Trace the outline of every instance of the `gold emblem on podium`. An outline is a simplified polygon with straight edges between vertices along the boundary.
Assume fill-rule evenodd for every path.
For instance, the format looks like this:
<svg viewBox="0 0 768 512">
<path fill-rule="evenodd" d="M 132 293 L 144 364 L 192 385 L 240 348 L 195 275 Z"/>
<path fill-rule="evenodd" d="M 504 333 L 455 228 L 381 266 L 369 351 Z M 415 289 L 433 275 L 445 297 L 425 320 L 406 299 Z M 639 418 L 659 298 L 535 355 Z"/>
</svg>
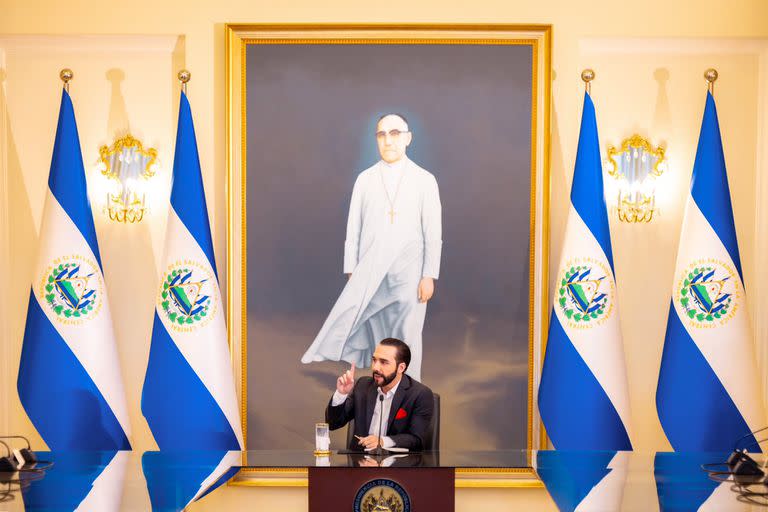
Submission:
<svg viewBox="0 0 768 512">
<path fill-rule="evenodd" d="M 354 512 L 411 512 L 410 499 L 404 489 L 397 483 L 388 479 L 378 479 L 367 482 L 359 491 L 356 496 L 353 508 Z"/>
</svg>

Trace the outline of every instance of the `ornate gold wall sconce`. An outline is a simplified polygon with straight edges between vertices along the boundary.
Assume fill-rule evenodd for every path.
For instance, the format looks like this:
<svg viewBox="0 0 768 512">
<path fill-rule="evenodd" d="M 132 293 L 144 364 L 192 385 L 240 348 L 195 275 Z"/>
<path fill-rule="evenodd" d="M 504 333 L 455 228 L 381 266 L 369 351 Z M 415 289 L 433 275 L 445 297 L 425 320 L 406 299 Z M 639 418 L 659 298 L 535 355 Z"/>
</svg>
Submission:
<svg viewBox="0 0 768 512">
<path fill-rule="evenodd" d="M 157 150 L 153 148 L 144 149 L 142 142 L 130 135 L 114 140 L 112 146 L 101 146 L 98 168 L 102 179 L 101 187 L 105 196 L 106 202 L 104 208 L 111 220 L 123 223 L 136 223 L 141 221 L 148 210 L 147 203 L 147 196 L 150 192 L 150 179 L 157 173 Z"/>
<path fill-rule="evenodd" d="M 604 164 L 606 172 L 616 181 L 607 190 L 614 189 L 615 204 L 612 205 L 616 212 L 620 221 L 633 223 L 650 222 L 658 211 L 656 207 L 656 192 L 657 178 L 666 171 L 665 148 L 661 146 L 653 147 L 650 142 L 636 134 L 622 142 L 619 149 L 609 145 L 607 151 L 607 159 Z M 611 201 L 611 197 L 606 198 Z"/>
</svg>

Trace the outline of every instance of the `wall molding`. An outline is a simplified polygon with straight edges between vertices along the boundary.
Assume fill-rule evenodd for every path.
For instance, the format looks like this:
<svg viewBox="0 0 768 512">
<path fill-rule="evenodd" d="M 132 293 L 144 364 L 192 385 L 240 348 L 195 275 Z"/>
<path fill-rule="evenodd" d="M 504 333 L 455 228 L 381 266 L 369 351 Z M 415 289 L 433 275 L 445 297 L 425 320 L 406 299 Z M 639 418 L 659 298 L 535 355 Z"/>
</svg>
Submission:
<svg viewBox="0 0 768 512">
<path fill-rule="evenodd" d="M 640 54 L 665 55 L 761 55 L 768 46 L 768 39 L 730 38 L 584 38 L 579 40 L 579 50 L 582 55 L 598 54 L 603 55 L 617 54 L 624 55 Z"/>
<path fill-rule="evenodd" d="M 0 36 L 0 47 L 9 53 L 20 51 L 27 53 L 62 54 L 84 53 L 88 54 L 131 53 L 139 54 L 156 53 L 169 54 L 173 52 L 180 36 L 176 35 L 31 35 Z"/>
<path fill-rule="evenodd" d="M 768 252 L 768 196 L 768 41 L 763 47 L 759 55 L 758 88 L 757 129 L 755 203 L 755 262 L 762 262 Z M 751 312 L 759 365 L 762 377 L 763 399 L 768 412 L 768 317 L 768 290 L 762 284 L 768 283 L 768 266 L 757 264 L 755 268 L 755 276 L 756 282 L 752 284 L 756 304 Z"/>
<path fill-rule="evenodd" d="M 9 125 L 6 102 L 6 55 L 4 50 L 0 47 L 0 282 L 7 283 L 10 270 L 8 267 L 10 259 L 9 255 L 10 247 L 9 233 L 8 190 L 8 141 Z M 11 389 L 15 389 L 11 380 L 10 328 L 8 320 L 8 298 L 6 293 L 0 293 L 0 377 L 0 432 L 10 432 L 10 401 Z"/>
</svg>

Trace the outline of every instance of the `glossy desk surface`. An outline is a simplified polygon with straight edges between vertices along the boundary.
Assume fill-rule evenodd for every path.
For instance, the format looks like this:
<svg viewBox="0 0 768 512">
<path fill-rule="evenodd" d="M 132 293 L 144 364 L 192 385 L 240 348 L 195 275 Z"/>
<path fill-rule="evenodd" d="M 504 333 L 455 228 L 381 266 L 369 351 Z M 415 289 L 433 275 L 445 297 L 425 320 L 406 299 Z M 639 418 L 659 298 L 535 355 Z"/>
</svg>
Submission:
<svg viewBox="0 0 768 512">
<path fill-rule="evenodd" d="M 768 502 L 761 494 L 768 491 L 762 483 L 738 488 L 732 482 L 717 482 L 715 478 L 726 479 L 728 475 L 710 475 L 701 468 L 702 464 L 723 462 L 728 454 L 716 453 L 575 452 L 553 451 L 448 451 L 413 454 L 390 454 L 380 457 L 333 452 L 329 457 L 315 457 L 312 452 L 293 450 L 241 452 L 37 452 L 40 461 L 53 461 L 53 466 L 43 472 L 23 472 L 12 476 L 23 483 L 7 483 L 7 473 L 0 477 L 0 511 L 45 510 L 145 510 L 150 502 L 154 510 L 179 510 L 212 492 L 226 492 L 226 483 L 248 485 L 249 480 L 258 480 L 261 486 L 268 486 L 271 480 L 262 478 L 271 472 L 277 487 L 282 477 L 291 477 L 301 486 L 306 484 L 306 467 L 444 467 L 457 468 L 457 487 L 461 487 L 462 477 L 473 477 L 474 487 L 505 487 L 525 492 L 526 487 L 544 487 L 560 510 L 616 510 L 637 511 L 694 510 L 739 511 L 762 509 Z"/>
</svg>

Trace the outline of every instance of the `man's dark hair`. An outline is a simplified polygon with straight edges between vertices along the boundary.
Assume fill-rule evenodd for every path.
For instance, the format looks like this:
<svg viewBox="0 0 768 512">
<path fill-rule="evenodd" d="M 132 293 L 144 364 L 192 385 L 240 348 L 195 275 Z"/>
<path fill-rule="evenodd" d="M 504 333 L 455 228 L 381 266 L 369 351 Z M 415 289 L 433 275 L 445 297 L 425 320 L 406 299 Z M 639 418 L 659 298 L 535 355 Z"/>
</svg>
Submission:
<svg viewBox="0 0 768 512">
<path fill-rule="evenodd" d="M 404 115 L 400 113 L 392 112 L 381 115 L 376 122 L 376 126 L 385 118 L 389 116 L 396 116 L 402 119 L 409 128 L 410 130 L 410 125 L 408 121 Z"/>
<path fill-rule="evenodd" d="M 396 353 L 395 357 L 397 366 L 401 363 L 405 363 L 407 369 L 410 363 L 411 359 L 411 352 L 409 346 L 404 342 L 396 338 L 386 338 L 380 342 L 380 345 L 391 346 L 396 348 Z"/>
</svg>

